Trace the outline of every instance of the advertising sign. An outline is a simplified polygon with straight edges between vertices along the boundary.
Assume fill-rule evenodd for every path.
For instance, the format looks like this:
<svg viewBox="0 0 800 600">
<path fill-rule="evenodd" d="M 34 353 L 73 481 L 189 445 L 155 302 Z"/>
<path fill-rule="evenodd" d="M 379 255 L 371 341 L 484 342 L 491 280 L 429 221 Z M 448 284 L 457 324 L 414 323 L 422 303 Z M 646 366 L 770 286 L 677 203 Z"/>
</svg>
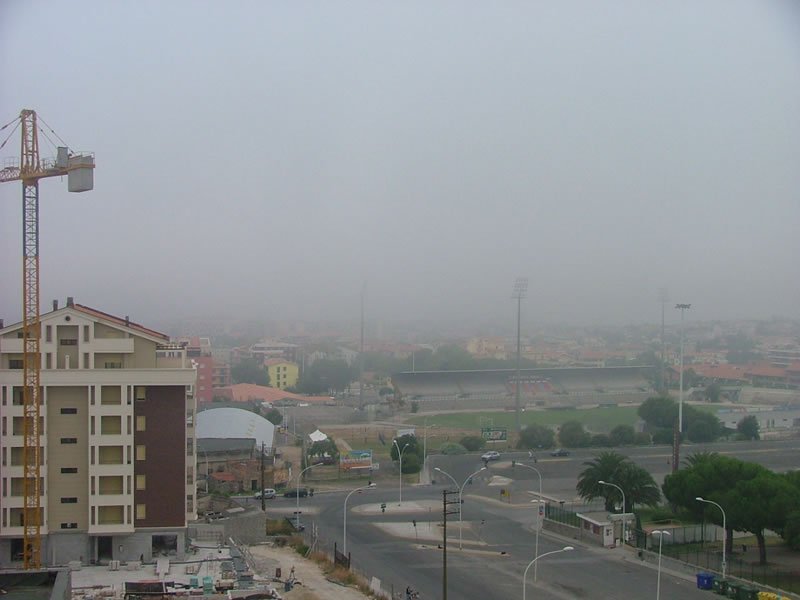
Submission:
<svg viewBox="0 0 800 600">
<path fill-rule="evenodd" d="M 340 469 L 346 471 L 356 469 L 365 470 L 371 470 L 373 466 L 372 463 L 372 450 L 351 450 L 340 455 Z"/>
<path fill-rule="evenodd" d="M 507 436 L 508 429 L 499 427 L 485 427 L 481 429 L 481 437 L 489 442 L 507 441 L 508 437 Z"/>
</svg>

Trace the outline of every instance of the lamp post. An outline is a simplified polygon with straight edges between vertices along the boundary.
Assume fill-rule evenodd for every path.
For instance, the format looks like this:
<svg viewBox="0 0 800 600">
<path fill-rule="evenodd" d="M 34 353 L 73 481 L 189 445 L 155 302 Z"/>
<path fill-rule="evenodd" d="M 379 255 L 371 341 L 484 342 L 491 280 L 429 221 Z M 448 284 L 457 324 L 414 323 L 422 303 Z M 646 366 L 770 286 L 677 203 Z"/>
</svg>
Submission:
<svg viewBox="0 0 800 600">
<path fill-rule="evenodd" d="M 657 587 L 657 593 L 656 600 L 660 600 L 660 588 L 661 566 L 663 535 L 671 535 L 669 531 L 663 530 L 656 530 L 651 533 L 655 535 L 659 535 L 659 555 L 658 564 Z"/>
<path fill-rule="evenodd" d="M 613 483 L 607 482 L 601 480 L 597 482 L 602 485 L 611 486 L 617 489 L 621 492 L 622 498 L 622 547 L 624 547 L 626 541 L 625 534 L 626 528 L 625 523 L 626 507 L 625 496 L 624 492 L 621 487 Z"/>
<path fill-rule="evenodd" d="M 343 554 L 347 557 L 347 502 L 349 498 L 353 493 L 360 492 L 367 489 L 372 489 L 376 487 L 376 483 L 370 483 L 369 485 L 356 488 L 347 494 L 344 501 L 343 531 Z"/>
<path fill-rule="evenodd" d="M 540 471 L 534 467 L 523 463 L 515 463 L 522 467 L 527 468 L 533 471 L 538 475 L 539 481 L 539 498 L 537 506 L 536 534 L 535 547 L 535 556 L 538 556 L 539 540 L 539 531 L 541 527 L 540 514 L 542 499 L 542 477 Z M 534 565 L 534 582 L 537 582 L 538 570 L 538 565 Z"/>
<path fill-rule="evenodd" d="M 310 465 L 299 472 L 297 477 L 296 490 L 296 524 L 298 531 L 300 528 L 300 513 L 299 509 L 300 487 L 300 483 L 302 476 L 304 472 L 311 469 L 315 465 Z M 262 492 L 263 495 L 263 489 Z"/>
<path fill-rule="evenodd" d="M 427 423 L 427 417 L 425 417 L 424 422 L 423 450 L 423 463 L 422 468 L 424 472 L 426 466 L 427 450 L 427 432 L 428 428 Z M 435 424 L 431 425 L 431 429 L 437 428 L 439 426 Z"/>
<path fill-rule="evenodd" d="M 535 564 L 539 559 L 549 555 L 574 550 L 574 547 L 570 546 L 566 546 L 561 549 L 545 553 L 541 555 L 534 558 L 527 566 L 524 572 L 523 577 L 523 600 L 526 600 L 526 583 L 527 573 L 531 565 Z"/>
<path fill-rule="evenodd" d="M 726 555 L 727 535 L 726 518 L 726 514 L 724 510 L 721 505 L 716 502 L 709 500 L 707 500 L 701 497 L 696 497 L 697 501 L 714 505 L 720 509 L 722 513 L 723 519 L 723 531 L 724 529 L 722 552 L 722 576 L 725 580 L 726 572 Z"/>
<path fill-rule="evenodd" d="M 406 443 L 401 452 L 397 439 L 393 439 L 393 443 L 398 451 L 400 472 L 399 475 L 399 501 L 398 506 L 402 505 L 402 460 L 403 452 L 410 447 L 410 443 Z"/>
<path fill-rule="evenodd" d="M 463 489 L 470 479 L 482 471 L 486 470 L 486 467 L 482 467 L 467 477 L 460 487 L 456 480 L 451 475 L 436 466 L 435 470 L 449 477 L 459 491 L 459 550 L 463 549 L 462 546 L 463 537 L 462 533 L 463 529 L 462 512 L 463 501 L 462 500 Z"/>
<path fill-rule="evenodd" d="M 679 304 L 674 307 L 681 311 L 680 340 L 680 362 L 679 385 L 679 405 L 677 429 L 677 433 L 674 439 L 674 446 L 672 471 L 676 473 L 679 467 L 680 455 L 680 446 L 682 434 L 682 417 L 684 361 L 684 314 L 686 310 L 691 308 L 691 304 Z"/>
</svg>

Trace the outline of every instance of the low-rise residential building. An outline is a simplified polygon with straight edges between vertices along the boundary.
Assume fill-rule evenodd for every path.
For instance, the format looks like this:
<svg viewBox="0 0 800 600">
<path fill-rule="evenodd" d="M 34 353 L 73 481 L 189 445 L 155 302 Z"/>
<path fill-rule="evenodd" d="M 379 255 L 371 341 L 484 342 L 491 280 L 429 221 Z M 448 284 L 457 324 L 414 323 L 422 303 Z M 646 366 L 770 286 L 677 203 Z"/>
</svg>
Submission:
<svg viewBox="0 0 800 600">
<path fill-rule="evenodd" d="M 296 386 L 299 375 L 299 369 L 298 365 L 292 362 L 281 359 L 268 359 L 264 361 L 264 365 L 268 373 L 271 386 L 282 390 L 287 388 Z"/>
</svg>

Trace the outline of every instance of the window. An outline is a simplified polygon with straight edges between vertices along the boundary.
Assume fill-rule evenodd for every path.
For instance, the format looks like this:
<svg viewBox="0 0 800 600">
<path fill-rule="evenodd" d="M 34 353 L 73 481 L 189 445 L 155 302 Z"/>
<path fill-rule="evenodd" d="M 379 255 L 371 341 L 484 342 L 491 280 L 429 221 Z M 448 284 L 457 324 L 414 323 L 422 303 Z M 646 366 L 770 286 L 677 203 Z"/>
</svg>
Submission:
<svg viewBox="0 0 800 600">
<path fill-rule="evenodd" d="M 84 324 L 83 329 L 83 341 L 85 342 L 89 342 L 89 326 Z"/>
<path fill-rule="evenodd" d="M 12 369 L 23 369 L 24 365 L 23 364 L 23 360 L 21 359 L 10 359 L 9 362 L 9 368 Z"/>
<path fill-rule="evenodd" d="M 61 408 L 60 412 L 62 415 L 71 414 L 77 414 L 78 410 L 74 407 L 63 407 L 65 408 Z"/>
<path fill-rule="evenodd" d="M 77 504 L 78 500 L 77 501 L 77 497 L 61 497 L 60 502 L 63 504 Z"/>
<path fill-rule="evenodd" d="M 74 474 L 78 473 L 78 468 L 76 467 L 62 467 L 59 471 L 63 474 Z"/>
<path fill-rule="evenodd" d="M 63 444 L 77 444 L 77 438 L 71 437 L 60 438 L 60 443 Z"/>
<path fill-rule="evenodd" d="M 146 489 L 146 476 L 143 474 L 137 474 L 136 477 L 136 489 L 137 491 L 141 491 Z"/>
<path fill-rule="evenodd" d="M 45 368 L 48 369 L 52 369 L 52 353 L 48 352 L 45 356 L 46 356 L 46 364 Z"/>
<path fill-rule="evenodd" d="M 144 416 L 137 416 L 136 419 L 136 431 L 138 432 L 142 432 L 146 430 L 146 417 Z"/>
<path fill-rule="evenodd" d="M 46 329 L 46 342 L 50 343 L 51 341 L 52 343 L 52 326 L 47 324 Z"/>
<path fill-rule="evenodd" d="M 142 520 L 146 519 L 146 505 L 144 504 L 137 504 L 136 507 L 136 519 L 138 520 Z"/>
<path fill-rule="evenodd" d="M 136 460 L 138 461 L 142 461 L 146 460 L 146 447 L 143 445 L 137 445 L 136 448 Z"/>
<path fill-rule="evenodd" d="M 77 523 L 75 522 L 70 522 L 68 523 L 61 523 L 60 526 L 61 529 L 77 529 Z"/>
<path fill-rule="evenodd" d="M 120 362 L 105 362 L 104 364 L 104 368 L 107 369 L 121 369 L 122 367 L 122 363 Z"/>
<path fill-rule="evenodd" d="M 65 346 L 77 346 L 78 344 L 78 340 L 76 339 L 61 339 L 60 341 L 60 345 Z"/>
<path fill-rule="evenodd" d="M 89 353 L 84 353 L 83 356 L 83 368 L 85 369 L 89 369 L 90 367 L 90 358 Z"/>
<path fill-rule="evenodd" d="M 193 445 L 194 447 L 194 442 L 193 438 L 187 438 L 187 456 L 192 456 L 194 452 Z"/>
<path fill-rule="evenodd" d="M 192 495 L 187 495 L 186 499 L 187 503 L 187 512 L 191 513 L 194 512 L 194 499 Z"/>
<path fill-rule="evenodd" d="M 145 401 L 146 399 L 146 387 L 142 386 L 136 386 L 135 389 L 135 400 L 138 401 Z"/>
</svg>

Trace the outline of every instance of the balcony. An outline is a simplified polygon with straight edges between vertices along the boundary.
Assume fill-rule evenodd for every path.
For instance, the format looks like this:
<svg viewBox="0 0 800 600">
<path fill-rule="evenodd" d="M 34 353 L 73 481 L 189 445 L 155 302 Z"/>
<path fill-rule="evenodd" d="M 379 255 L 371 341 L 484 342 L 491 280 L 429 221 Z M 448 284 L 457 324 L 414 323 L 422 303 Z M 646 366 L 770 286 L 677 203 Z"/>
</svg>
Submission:
<svg viewBox="0 0 800 600">
<path fill-rule="evenodd" d="M 82 350 L 87 348 L 96 353 L 114 354 L 121 353 L 134 353 L 134 338 L 95 338 L 92 342 L 83 345 Z"/>
</svg>

